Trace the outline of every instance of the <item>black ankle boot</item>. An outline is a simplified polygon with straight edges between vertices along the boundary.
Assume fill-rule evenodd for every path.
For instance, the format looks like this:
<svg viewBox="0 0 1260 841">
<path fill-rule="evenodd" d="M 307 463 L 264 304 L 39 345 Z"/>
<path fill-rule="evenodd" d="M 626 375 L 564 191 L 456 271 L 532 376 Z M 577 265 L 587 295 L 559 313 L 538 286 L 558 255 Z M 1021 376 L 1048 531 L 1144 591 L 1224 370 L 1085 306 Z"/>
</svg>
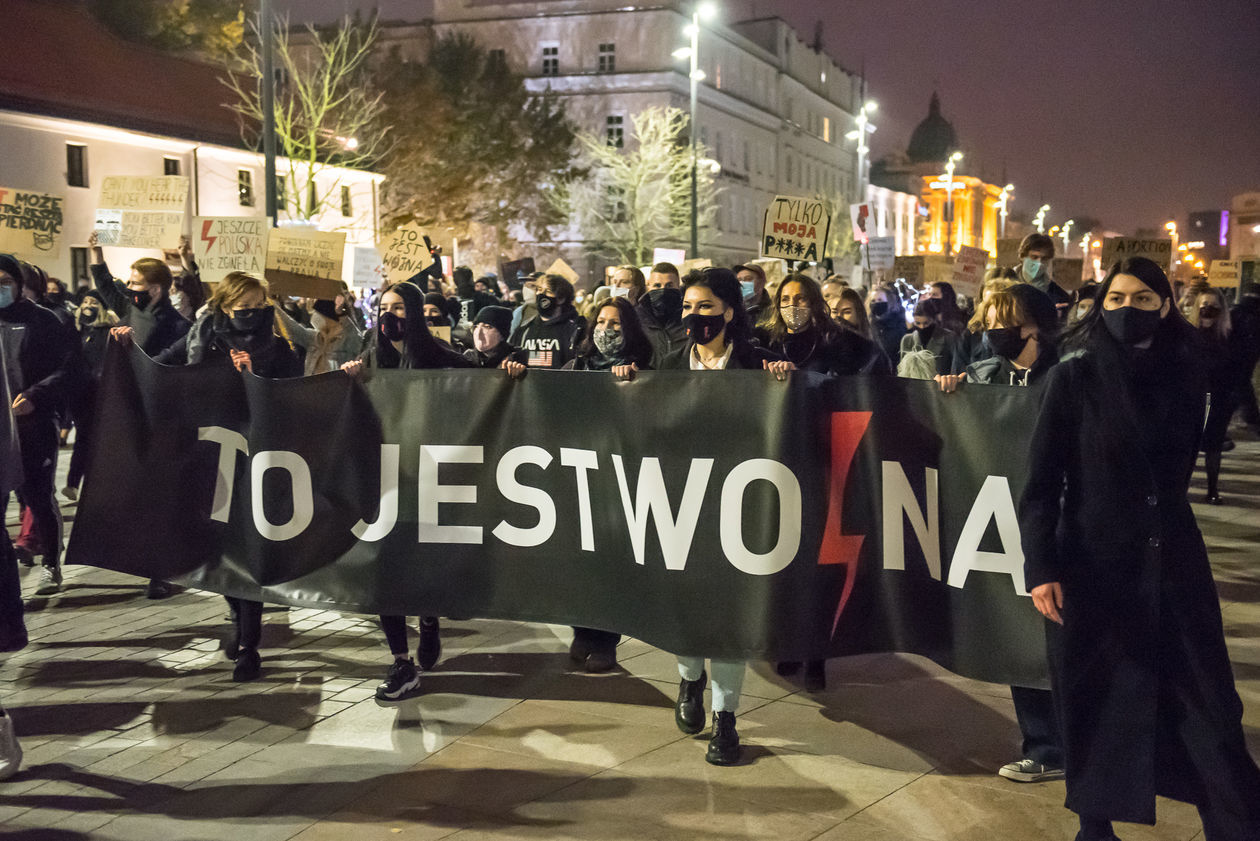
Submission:
<svg viewBox="0 0 1260 841">
<path fill-rule="evenodd" d="M 233 682 L 248 682 L 256 680 L 260 677 L 261 669 L 261 659 L 256 649 L 242 647 L 239 652 L 233 674 Z"/>
<path fill-rule="evenodd" d="M 736 765 L 739 761 L 741 752 L 739 737 L 735 727 L 736 721 L 735 713 L 727 711 L 714 712 L 713 721 L 713 729 L 706 755 L 706 761 L 713 765 L 724 766 Z"/>
<path fill-rule="evenodd" d="M 420 637 L 416 661 L 418 667 L 423 671 L 431 671 L 439 659 L 442 651 L 439 622 L 436 617 L 421 618 L 420 629 Z"/>
<path fill-rule="evenodd" d="M 678 728 L 683 732 L 690 735 L 698 733 L 702 730 L 705 719 L 705 713 L 703 701 L 703 695 L 707 682 L 707 673 L 702 671 L 700 678 L 694 681 L 680 680 L 679 692 L 675 710 L 675 718 Z"/>
<path fill-rule="evenodd" d="M 822 691 L 826 689 L 826 660 L 809 660 L 806 665 L 806 669 L 803 684 L 806 690 L 812 692 Z"/>
</svg>

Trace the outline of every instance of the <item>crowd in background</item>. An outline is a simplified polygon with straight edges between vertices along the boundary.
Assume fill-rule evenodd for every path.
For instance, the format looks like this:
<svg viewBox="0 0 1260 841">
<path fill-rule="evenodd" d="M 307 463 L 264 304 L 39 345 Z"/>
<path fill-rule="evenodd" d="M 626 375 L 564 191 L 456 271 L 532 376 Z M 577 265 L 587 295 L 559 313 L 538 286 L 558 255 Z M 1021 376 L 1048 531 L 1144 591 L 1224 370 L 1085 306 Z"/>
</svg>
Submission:
<svg viewBox="0 0 1260 841">
<path fill-rule="evenodd" d="M 61 589 L 62 524 L 56 493 L 74 502 L 90 458 L 95 398 L 108 341 L 134 345 L 163 365 L 229 365 L 261 377 L 289 378 L 338 372 L 367 378 L 375 368 L 495 368 L 518 380 L 534 369 L 599 372 L 630 381 L 639 371 L 758 369 L 781 381 L 794 369 L 828 375 L 899 376 L 933 381 L 947 394 L 971 385 L 1039 388 L 1043 403 L 1021 515 L 1033 600 L 1048 620 L 1053 691 L 1011 687 L 1024 740 L 1022 757 L 998 771 L 1017 783 L 1069 778 L 1069 805 L 1081 815 L 1084 841 L 1112 838 L 1109 819 L 1146 820 L 1156 791 L 1199 804 L 1210 841 L 1259 837 L 1260 782 L 1242 739 L 1210 574 L 1186 499 L 1190 469 L 1201 450 L 1205 457 L 1208 502 L 1220 505 L 1219 474 L 1233 415 L 1260 429 L 1252 376 L 1260 355 L 1260 287 L 1248 284 L 1233 297 L 1200 281 L 1174 285 L 1155 264 L 1138 259 L 1115 265 L 1101 283 L 1059 285 L 1049 274 L 1054 241 L 1035 233 L 1022 243 L 1017 266 L 993 268 L 971 300 L 943 281 L 918 290 L 899 280 L 858 288 L 845 279 L 791 271 L 771 284 L 759 262 L 680 273 L 673 264 L 614 267 L 595 289 L 581 290 L 559 274 L 479 275 L 461 265 L 445 277 L 437 254 L 431 269 L 360 297 L 347 287 L 332 299 L 275 298 L 262 278 L 236 272 L 207 290 L 185 243 L 176 272 L 162 260 L 139 259 L 117 280 L 93 241 L 92 286 L 73 294 L 38 267 L 0 254 L 0 348 L 20 450 L 20 535 L 0 543 L 0 650 L 16 651 L 27 643 L 17 565 L 41 562 L 34 596 L 48 598 Z M 735 718 L 746 662 L 680 657 L 676 723 L 687 734 L 705 726 L 704 692 L 711 682 L 713 723 L 706 759 L 720 766 L 741 761 Z M 442 655 L 439 617 L 421 617 L 416 656 L 411 656 L 406 616 L 379 617 L 391 658 L 376 697 L 392 702 L 412 695 Z M 232 626 L 223 647 L 238 682 L 259 677 L 262 604 L 229 597 Z M 616 629 L 575 628 L 569 655 L 586 672 L 616 669 Z M 825 686 L 824 663 L 777 663 L 778 672 L 815 691 Z M 66 485 L 55 488 L 57 453 L 76 429 Z M 1134 529 L 1142 553 L 1117 545 L 1116 530 Z M 172 585 L 156 579 L 146 585 L 150 599 L 170 595 Z M 1147 575 L 1112 581 L 1121 560 Z M 1114 728 L 1127 716 L 1128 741 L 1118 745 Z M 1212 772 L 1232 774 L 1231 785 L 1210 786 Z M 1129 646 L 1138 630 L 1148 635 L 1144 649 Z M 1113 774 L 1130 774 L 1129 784 L 1116 787 Z M 1135 755 L 1151 767 L 1123 767 Z M 1139 605 L 1119 607 L 1119 592 Z"/>
</svg>

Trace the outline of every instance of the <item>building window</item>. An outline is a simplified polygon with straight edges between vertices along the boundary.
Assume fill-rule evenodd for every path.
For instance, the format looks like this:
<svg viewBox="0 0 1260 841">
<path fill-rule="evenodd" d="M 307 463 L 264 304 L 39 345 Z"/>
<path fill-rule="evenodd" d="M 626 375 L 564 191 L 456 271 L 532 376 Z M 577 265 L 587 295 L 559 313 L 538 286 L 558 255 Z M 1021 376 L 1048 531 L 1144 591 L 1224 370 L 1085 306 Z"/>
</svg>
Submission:
<svg viewBox="0 0 1260 841">
<path fill-rule="evenodd" d="M 823 140 L 829 144 L 831 141 L 831 119 L 828 117 L 823 117 Z"/>
<path fill-rule="evenodd" d="M 71 273 L 74 287 L 90 283 L 88 267 L 88 249 L 85 247 L 70 247 L 71 265 Z"/>
<path fill-rule="evenodd" d="M 620 115 L 609 115 L 606 119 L 606 135 L 607 145 L 617 148 L 624 148 L 624 117 Z"/>
<path fill-rule="evenodd" d="M 722 132 L 716 130 L 715 135 L 715 159 L 720 163 L 725 163 L 724 154 L 724 145 Z"/>
<path fill-rule="evenodd" d="M 598 49 L 598 72 L 603 73 L 610 73 L 615 72 L 615 43 L 600 43 Z"/>
<path fill-rule="evenodd" d="M 542 76 L 555 76 L 559 75 L 558 46 L 544 46 L 542 49 Z"/>
<path fill-rule="evenodd" d="M 317 185 L 313 179 L 308 182 L 307 201 L 307 215 L 315 215 L 319 209 L 320 204 L 317 193 Z"/>
<path fill-rule="evenodd" d="M 288 204 L 286 191 L 287 187 L 286 177 L 282 175 L 276 175 L 276 182 L 277 208 L 277 213 L 282 212 L 288 208 Z"/>
<path fill-rule="evenodd" d="M 244 169 L 238 169 L 238 195 L 239 205 L 245 207 L 255 207 L 255 199 L 252 181 L 252 170 Z"/>
<path fill-rule="evenodd" d="M 167 176 L 177 176 L 181 174 L 181 161 L 177 158 L 168 156 L 164 156 L 163 163 L 163 174 Z"/>
<path fill-rule="evenodd" d="M 74 143 L 67 143 L 66 147 L 67 173 L 67 185 L 73 187 L 88 187 L 86 152 L 86 145 Z"/>
<path fill-rule="evenodd" d="M 341 215 L 344 217 L 351 217 L 353 214 L 352 200 L 350 187 L 343 185 L 340 190 Z"/>
</svg>

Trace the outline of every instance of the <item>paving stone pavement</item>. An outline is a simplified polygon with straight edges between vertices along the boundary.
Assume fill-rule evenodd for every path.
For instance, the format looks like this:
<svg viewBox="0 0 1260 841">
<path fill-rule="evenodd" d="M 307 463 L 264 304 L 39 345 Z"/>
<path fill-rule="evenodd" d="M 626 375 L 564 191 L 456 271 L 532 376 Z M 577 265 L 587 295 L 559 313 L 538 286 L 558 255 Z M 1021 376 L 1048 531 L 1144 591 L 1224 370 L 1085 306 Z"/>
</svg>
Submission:
<svg viewBox="0 0 1260 841">
<path fill-rule="evenodd" d="M 218 648 L 226 628 L 222 598 L 192 590 L 158 602 L 144 599 L 142 580 L 89 567 L 70 567 L 62 594 L 28 602 L 29 648 L 0 660 L 0 698 L 17 726 L 25 752 L 24 769 L 0 787 L 0 832 L 41 841 L 96 839 L 179 841 L 308 841 L 573 839 L 651 841 L 662 839 L 775 839 L 779 841 L 970 841 L 1073 838 L 1075 818 L 1063 808 L 1063 784 L 1019 785 L 995 777 L 994 770 L 1017 754 L 1018 732 L 1007 688 L 959 678 L 916 656 L 876 655 L 829 661 L 828 692 L 807 694 L 760 663 L 750 673 L 738 719 L 751 763 L 721 770 L 703 762 L 704 738 L 680 735 L 670 713 L 677 680 L 672 656 L 633 639 L 621 643 L 621 672 L 601 677 L 574 673 L 567 658 L 568 628 L 499 621 L 443 622 L 444 657 L 416 698 L 389 706 L 372 698 L 389 658 L 374 618 L 307 609 L 269 609 L 264 616 L 264 677 L 238 686 Z M 1226 456 L 1222 487 L 1226 506 L 1195 506 L 1210 547 L 1252 755 L 1260 752 L 1260 446 L 1251 439 Z M 1202 837 L 1194 808 L 1161 799 L 1156 827 L 1118 825 L 1125 841 L 1188 841 Z M 34 570 L 23 570 L 24 591 L 35 589 Z"/>
</svg>

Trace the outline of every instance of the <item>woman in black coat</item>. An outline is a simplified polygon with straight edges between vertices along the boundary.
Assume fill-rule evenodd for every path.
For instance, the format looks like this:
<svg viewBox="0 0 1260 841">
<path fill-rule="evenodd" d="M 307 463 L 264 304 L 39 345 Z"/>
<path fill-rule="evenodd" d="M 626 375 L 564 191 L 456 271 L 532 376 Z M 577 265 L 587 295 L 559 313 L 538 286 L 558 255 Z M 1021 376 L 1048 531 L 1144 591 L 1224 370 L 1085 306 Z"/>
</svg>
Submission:
<svg viewBox="0 0 1260 841">
<path fill-rule="evenodd" d="M 1204 457 L 1207 482 L 1207 503 L 1217 505 L 1222 503 L 1218 488 L 1224 444 L 1227 438 L 1229 423 L 1240 402 L 1237 384 L 1248 379 L 1252 368 L 1233 332 L 1230 315 L 1221 290 L 1210 286 L 1189 288 L 1183 298 L 1182 310 L 1191 324 L 1198 328 L 1205 348 L 1208 368 L 1208 386 L 1210 393 L 1210 407 L 1205 425 L 1201 447 Z"/>
<path fill-rule="evenodd" d="M 779 286 L 777 306 L 763 316 L 763 328 L 759 330 L 759 338 L 767 349 L 794 363 L 797 369 L 838 376 L 862 374 L 894 374 L 892 363 L 877 344 L 849 327 L 847 322 L 838 325 L 831 317 L 819 286 L 811 277 L 792 273 Z"/>
<path fill-rule="evenodd" d="M 1156 794 L 1196 804 L 1209 841 L 1260 839 L 1260 773 L 1247 751 L 1241 723 L 1242 705 L 1234 686 L 1208 555 L 1186 495 L 1204 421 L 1205 385 L 1195 333 L 1173 304 L 1171 287 L 1161 268 L 1147 259 L 1131 258 L 1113 266 L 1099 292 L 1099 304 L 1074 327 L 1065 340 L 1068 347 L 1083 350 L 1051 369 L 1030 450 L 1030 470 L 1020 509 L 1026 581 L 1038 610 L 1046 616 L 1051 677 L 1065 744 L 1068 807 L 1081 817 L 1080 841 L 1113 838 L 1110 820 L 1154 824 Z"/>
</svg>

